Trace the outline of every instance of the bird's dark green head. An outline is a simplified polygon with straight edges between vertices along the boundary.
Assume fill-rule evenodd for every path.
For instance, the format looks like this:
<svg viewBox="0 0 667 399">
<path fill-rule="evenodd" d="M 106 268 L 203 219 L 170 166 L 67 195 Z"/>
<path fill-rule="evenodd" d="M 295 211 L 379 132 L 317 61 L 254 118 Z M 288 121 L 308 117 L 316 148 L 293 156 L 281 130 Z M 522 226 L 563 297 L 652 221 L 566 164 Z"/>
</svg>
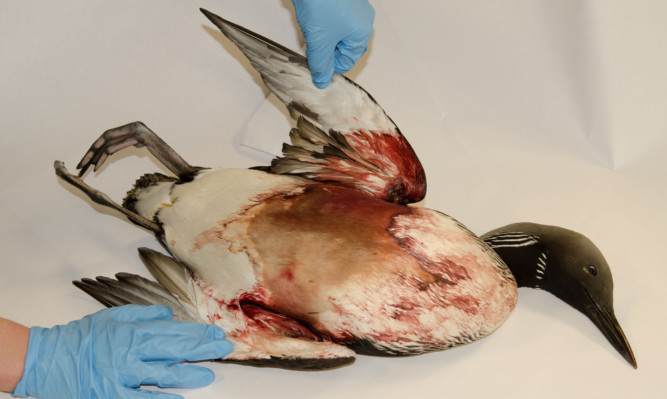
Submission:
<svg viewBox="0 0 667 399">
<path fill-rule="evenodd" d="M 630 364 L 637 368 L 637 363 L 631 348 L 614 314 L 613 301 L 613 282 L 611 270 L 600 250 L 585 235 L 563 228 L 530 223 L 516 223 L 494 230 L 482 236 L 485 242 L 496 251 L 514 274 L 519 286 L 542 289 L 550 292 L 588 316 L 609 341 Z"/>
</svg>

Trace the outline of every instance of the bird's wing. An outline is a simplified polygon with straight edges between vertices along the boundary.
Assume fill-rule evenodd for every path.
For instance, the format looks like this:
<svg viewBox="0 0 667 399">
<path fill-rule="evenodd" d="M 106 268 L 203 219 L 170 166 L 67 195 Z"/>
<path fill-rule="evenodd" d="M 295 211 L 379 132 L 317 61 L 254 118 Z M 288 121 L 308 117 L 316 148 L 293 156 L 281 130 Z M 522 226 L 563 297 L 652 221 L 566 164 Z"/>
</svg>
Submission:
<svg viewBox="0 0 667 399">
<path fill-rule="evenodd" d="M 246 55 L 255 69 L 259 71 L 266 85 L 287 106 L 291 116 L 297 121 L 296 126 L 290 133 L 291 144 L 284 144 L 283 156 L 273 159 L 270 169 L 272 173 L 300 175 L 318 181 L 350 187 L 385 200 L 404 204 L 419 201 L 424 197 L 426 188 L 425 175 L 421 164 L 410 145 L 393 122 L 384 111 L 364 89 L 345 77 L 336 73 L 327 89 L 318 89 L 313 85 L 306 58 L 268 39 L 206 11 L 201 11 Z"/>
</svg>

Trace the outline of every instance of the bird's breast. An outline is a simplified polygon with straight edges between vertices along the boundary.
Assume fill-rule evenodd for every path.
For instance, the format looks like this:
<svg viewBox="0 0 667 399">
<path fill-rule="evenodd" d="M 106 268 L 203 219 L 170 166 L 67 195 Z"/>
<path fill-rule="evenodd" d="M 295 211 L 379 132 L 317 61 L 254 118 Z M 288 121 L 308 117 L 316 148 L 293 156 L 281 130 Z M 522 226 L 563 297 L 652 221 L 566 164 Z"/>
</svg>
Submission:
<svg viewBox="0 0 667 399">
<path fill-rule="evenodd" d="M 278 196 L 269 198 L 249 212 L 247 235 L 261 268 L 261 281 L 271 295 L 270 306 L 305 322 L 336 340 L 389 341 L 400 346 L 401 342 L 438 342 L 433 346 L 448 345 L 463 336 L 467 339 L 488 334 L 503 322 L 514 306 L 517 286 L 508 270 L 479 239 L 450 217 L 428 209 L 397 205 L 373 198 L 354 190 L 334 186 L 314 185 L 298 195 L 290 197 Z"/>
</svg>

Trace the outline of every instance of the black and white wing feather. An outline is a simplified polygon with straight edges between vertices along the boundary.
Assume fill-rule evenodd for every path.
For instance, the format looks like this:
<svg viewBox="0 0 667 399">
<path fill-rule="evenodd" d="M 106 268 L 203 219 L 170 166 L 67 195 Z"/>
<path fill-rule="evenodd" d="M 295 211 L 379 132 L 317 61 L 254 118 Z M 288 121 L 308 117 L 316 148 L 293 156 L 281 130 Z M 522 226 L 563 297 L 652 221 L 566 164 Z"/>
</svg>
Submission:
<svg viewBox="0 0 667 399">
<path fill-rule="evenodd" d="M 274 159 L 271 166 L 272 173 L 299 175 L 322 182 L 350 187 L 391 202 L 408 203 L 419 201 L 424 197 L 426 188 L 425 175 L 421 164 L 410 145 L 393 122 L 384 111 L 366 91 L 345 77 L 336 73 L 327 89 L 318 89 L 313 85 L 305 57 L 281 45 L 207 11 L 201 11 L 247 56 L 254 68 L 258 70 L 268 88 L 287 106 L 291 116 L 298 122 L 290 134 L 291 144 L 284 144 L 283 156 Z"/>
</svg>

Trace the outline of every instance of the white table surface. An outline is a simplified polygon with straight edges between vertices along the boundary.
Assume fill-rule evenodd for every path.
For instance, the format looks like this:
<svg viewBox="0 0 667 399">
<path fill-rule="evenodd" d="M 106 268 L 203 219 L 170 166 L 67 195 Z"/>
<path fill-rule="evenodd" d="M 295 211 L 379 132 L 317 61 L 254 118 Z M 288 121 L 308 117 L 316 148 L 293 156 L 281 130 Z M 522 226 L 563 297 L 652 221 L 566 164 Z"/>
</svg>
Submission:
<svg viewBox="0 0 667 399">
<path fill-rule="evenodd" d="M 605 254 L 615 276 L 615 310 L 640 364 L 637 371 L 625 363 L 588 319 L 547 293 L 522 288 L 516 311 L 494 335 L 468 346 L 425 356 L 395 359 L 360 356 L 352 366 L 326 372 L 300 372 L 210 363 L 218 378 L 211 386 L 197 390 L 176 390 L 188 398 L 458 398 L 667 397 L 665 382 L 667 279 L 665 251 L 667 214 L 667 4 L 661 1 L 413 1 L 374 1 L 377 17 L 370 51 L 349 75 L 363 85 L 382 105 L 413 145 L 427 171 L 429 190 L 425 205 L 451 214 L 479 234 L 510 222 L 531 221 L 568 227 L 588 235 Z M 237 50 L 217 33 L 197 9 L 201 6 L 298 50 L 299 36 L 289 1 L 176 0 L 47 2 L 24 0 L 0 4 L 0 249 L 3 258 L 0 315 L 28 325 L 53 326 L 101 309 L 100 305 L 70 284 L 71 280 L 123 271 L 147 275 L 135 252 L 140 245 L 160 249 L 154 238 L 115 214 L 95 205 L 56 178 L 51 165 L 56 158 L 73 168 L 93 140 L 106 129 L 141 119 L 191 163 L 204 166 L 247 167 L 265 163 L 287 137 L 287 119 L 265 96 L 266 90 Z M 87 175 L 87 181 L 119 201 L 139 174 L 160 170 L 144 150 L 131 150 L 110 160 L 100 173 Z"/>
</svg>

